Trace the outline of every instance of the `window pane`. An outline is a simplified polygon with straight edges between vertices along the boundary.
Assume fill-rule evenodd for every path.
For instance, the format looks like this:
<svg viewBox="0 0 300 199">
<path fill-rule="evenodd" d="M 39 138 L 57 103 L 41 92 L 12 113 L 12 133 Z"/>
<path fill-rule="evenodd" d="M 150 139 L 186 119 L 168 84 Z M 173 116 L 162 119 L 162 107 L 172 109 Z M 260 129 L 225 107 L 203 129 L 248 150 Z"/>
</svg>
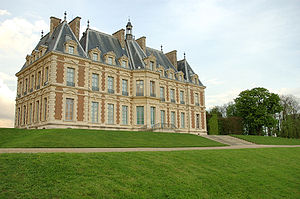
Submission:
<svg viewBox="0 0 300 199">
<path fill-rule="evenodd" d="M 111 65 L 113 64 L 113 58 L 112 57 L 108 57 L 108 64 L 112 64 Z"/>
<path fill-rule="evenodd" d="M 98 60 L 98 54 L 97 53 L 93 53 L 93 60 L 96 61 Z"/>
<path fill-rule="evenodd" d="M 126 61 L 123 60 L 121 63 L 121 65 L 124 69 L 126 66 Z"/>
<path fill-rule="evenodd" d="M 67 98 L 66 101 L 66 120 L 71 121 L 73 120 L 73 111 L 74 99 Z"/>
<path fill-rule="evenodd" d="M 91 113 L 92 119 L 92 123 L 98 123 L 98 114 L 99 116 L 98 112 L 99 108 L 98 110 L 99 105 L 98 102 L 92 102 L 92 108 Z"/>
<path fill-rule="evenodd" d="M 171 124 L 175 126 L 175 112 L 173 110 L 171 113 Z"/>
<path fill-rule="evenodd" d="M 137 80 L 136 85 L 136 93 L 137 91 L 136 95 L 139 96 L 144 96 L 144 87 L 143 80 Z"/>
<path fill-rule="evenodd" d="M 144 106 L 138 106 L 136 107 L 137 113 L 137 124 L 144 124 Z"/>
<path fill-rule="evenodd" d="M 69 46 L 69 54 L 74 54 L 74 47 L 73 46 Z"/>
<path fill-rule="evenodd" d="M 127 125 L 128 123 L 128 106 L 123 105 L 122 108 L 122 121 L 123 125 Z"/>
<path fill-rule="evenodd" d="M 155 107 L 150 107 L 150 111 L 151 121 L 151 128 L 154 124 L 155 126 Z"/>
<path fill-rule="evenodd" d="M 114 124 L 114 104 L 108 104 L 108 124 Z"/>
</svg>

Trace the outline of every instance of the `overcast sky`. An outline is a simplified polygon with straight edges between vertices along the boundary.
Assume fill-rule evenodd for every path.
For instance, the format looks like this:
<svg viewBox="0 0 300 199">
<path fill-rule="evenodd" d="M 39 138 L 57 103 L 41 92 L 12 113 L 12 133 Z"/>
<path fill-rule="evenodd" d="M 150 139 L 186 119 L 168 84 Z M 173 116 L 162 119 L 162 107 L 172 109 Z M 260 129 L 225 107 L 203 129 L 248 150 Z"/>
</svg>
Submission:
<svg viewBox="0 0 300 199">
<path fill-rule="evenodd" d="M 0 127 L 13 127 L 14 104 L 16 93 L 17 80 L 14 74 L 18 72 L 24 63 L 26 55 L 31 53 L 41 36 L 40 30 L 44 30 L 45 34 L 49 31 L 49 19 L 51 15 L 63 19 L 63 13 L 67 10 L 67 20 L 71 20 L 77 16 L 81 17 L 81 31 L 86 29 L 86 20 L 90 20 L 91 28 L 111 34 L 120 29 L 125 27 L 129 16 L 133 26 L 133 33 L 137 39 L 143 35 L 147 38 L 146 45 L 153 48 L 160 49 L 161 44 L 165 53 L 176 49 L 178 53 L 177 58 L 182 60 L 184 51 L 188 61 L 206 87 L 206 106 L 209 108 L 232 101 L 243 90 L 258 87 L 264 87 L 277 94 L 293 94 L 300 99 L 300 0 L 238 0 L 160 1 L 151 0 L 147 1 L 112 1 L 59 1 L 53 0 L 47 4 L 43 1 L 2 1 L 0 7 Z"/>
</svg>

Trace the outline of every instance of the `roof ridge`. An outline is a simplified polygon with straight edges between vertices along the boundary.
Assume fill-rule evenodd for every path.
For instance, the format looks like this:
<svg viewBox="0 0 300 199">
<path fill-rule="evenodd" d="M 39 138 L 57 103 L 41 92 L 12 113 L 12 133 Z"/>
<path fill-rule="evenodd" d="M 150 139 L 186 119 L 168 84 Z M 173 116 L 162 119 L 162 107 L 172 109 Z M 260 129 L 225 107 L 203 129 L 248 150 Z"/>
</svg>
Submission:
<svg viewBox="0 0 300 199">
<path fill-rule="evenodd" d="M 149 49 L 157 51 L 163 54 L 165 53 L 161 52 L 161 50 L 159 50 L 146 46 L 146 48 L 150 48 Z"/>
<path fill-rule="evenodd" d="M 91 29 L 89 28 L 90 31 L 94 31 L 94 32 L 108 36 L 115 38 L 114 36 L 107 33 L 101 32 L 97 30 Z"/>
</svg>

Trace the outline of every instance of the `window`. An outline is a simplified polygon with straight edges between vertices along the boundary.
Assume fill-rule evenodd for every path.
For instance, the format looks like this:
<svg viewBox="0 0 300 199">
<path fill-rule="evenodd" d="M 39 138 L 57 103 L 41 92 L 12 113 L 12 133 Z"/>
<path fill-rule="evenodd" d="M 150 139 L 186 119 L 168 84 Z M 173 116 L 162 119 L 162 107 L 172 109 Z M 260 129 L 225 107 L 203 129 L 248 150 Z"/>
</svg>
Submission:
<svg viewBox="0 0 300 199">
<path fill-rule="evenodd" d="M 152 128 L 155 124 L 155 114 L 156 110 L 155 112 L 155 107 L 152 107 L 151 105 L 150 110 L 150 118 L 151 122 L 150 120 L 151 124 L 151 126 Z"/>
<path fill-rule="evenodd" d="M 74 87 L 75 86 L 74 79 L 75 75 L 74 75 L 75 73 L 75 69 L 73 68 L 67 68 L 67 86 L 73 86 Z"/>
<path fill-rule="evenodd" d="M 32 103 L 30 103 L 29 108 L 29 124 L 33 123 L 32 122 Z"/>
<path fill-rule="evenodd" d="M 198 106 L 199 106 L 199 94 L 197 93 L 195 93 L 195 105 Z"/>
<path fill-rule="evenodd" d="M 99 91 L 99 75 L 94 73 L 92 75 L 92 90 L 95 91 Z"/>
<path fill-rule="evenodd" d="M 21 96 L 22 92 L 22 82 L 20 82 L 19 87 L 19 93 Z"/>
<path fill-rule="evenodd" d="M 36 122 L 40 121 L 39 120 L 39 101 L 37 101 L 36 104 Z"/>
<path fill-rule="evenodd" d="M 74 46 L 69 46 L 68 50 L 69 54 L 74 54 Z"/>
<path fill-rule="evenodd" d="M 181 113 L 181 128 L 185 128 L 185 113 Z"/>
<path fill-rule="evenodd" d="M 19 127 L 20 123 L 21 111 L 19 107 L 18 109 L 18 118 L 17 123 Z"/>
<path fill-rule="evenodd" d="M 155 90 L 155 82 L 154 81 L 150 81 L 150 96 L 152 97 L 156 97 Z"/>
<path fill-rule="evenodd" d="M 47 117 L 47 98 L 44 98 L 44 121 L 46 121 Z"/>
<path fill-rule="evenodd" d="M 165 96 L 164 87 L 160 87 L 160 97 L 161 101 L 165 101 Z"/>
<path fill-rule="evenodd" d="M 123 68 L 126 68 L 126 61 L 122 60 L 121 65 Z"/>
<path fill-rule="evenodd" d="M 108 104 L 108 124 L 114 124 L 114 104 Z"/>
<path fill-rule="evenodd" d="M 175 103 L 175 91 L 176 90 L 172 89 L 171 88 L 170 93 L 171 102 Z"/>
<path fill-rule="evenodd" d="M 154 62 L 152 61 L 150 61 L 150 70 L 152 70 L 153 72 L 154 68 Z"/>
<path fill-rule="evenodd" d="M 41 72 L 39 70 L 38 75 L 37 88 L 38 90 L 40 88 L 41 76 Z"/>
<path fill-rule="evenodd" d="M 27 94 L 28 84 L 28 79 L 26 77 L 25 82 L 24 96 L 25 95 Z"/>
<path fill-rule="evenodd" d="M 24 106 L 23 109 L 24 113 L 23 111 L 23 123 L 25 126 L 26 122 L 26 106 Z"/>
<path fill-rule="evenodd" d="M 136 107 L 137 117 L 137 125 L 143 125 L 144 123 L 144 106 L 138 106 Z"/>
<path fill-rule="evenodd" d="M 122 124 L 124 125 L 128 125 L 128 106 L 124 105 L 122 105 Z"/>
<path fill-rule="evenodd" d="M 184 92 L 182 91 L 180 91 L 180 102 L 181 104 L 185 104 L 184 99 Z"/>
<path fill-rule="evenodd" d="M 179 81 L 182 81 L 182 77 L 183 76 L 179 75 Z"/>
<path fill-rule="evenodd" d="M 110 76 L 108 76 L 108 93 L 114 93 L 114 78 Z"/>
<path fill-rule="evenodd" d="M 31 92 L 33 90 L 34 86 L 34 75 L 32 75 L 31 78 Z"/>
<path fill-rule="evenodd" d="M 45 83 L 49 82 L 48 81 L 49 68 L 47 66 L 45 69 Z"/>
<path fill-rule="evenodd" d="M 122 95 L 127 96 L 128 96 L 128 80 L 122 79 Z"/>
<path fill-rule="evenodd" d="M 172 127 L 175 127 L 175 112 L 173 111 L 171 111 L 171 123 Z"/>
<path fill-rule="evenodd" d="M 93 53 L 93 59 L 94 61 L 98 61 L 98 54 L 97 53 Z"/>
<path fill-rule="evenodd" d="M 161 127 L 163 128 L 165 124 L 165 111 L 163 110 L 161 110 Z"/>
<path fill-rule="evenodd" d="M 67 121 L 72 121 L 73 119 L 73 113 L 74 99 L 68 98 L 66 100 L 66 112 L 65 117 Z"/>
<path fill-rule="evenodd" d="M 91 113 L 91 117 L 92 123 L 98 123 L 98 112 L 99 108 L 98 110 L 99 105 L 98 102 L 92 102 Z"/>
<path fill-rule="evenodd" d="M 113 58 L 112 57 L 108 57 L 107 62 L 107 63 L 112 65 L 113 63 Z"/>
<path fill-rule="evenodd" d="M 200 115 L 198 114 L 196 114 L 196 128 L 200 128 Z"/>
<path fill-rule="evenodd" d="M 144 96 L 144 81 L 142 80 L 137 80 L 136 83 L 136 96 Z"/>
<path fill-rule="evenodd" d="M 169 78 L 172 79 L 173 79 L 173 73 L 169 73 Z"/>
</svg>

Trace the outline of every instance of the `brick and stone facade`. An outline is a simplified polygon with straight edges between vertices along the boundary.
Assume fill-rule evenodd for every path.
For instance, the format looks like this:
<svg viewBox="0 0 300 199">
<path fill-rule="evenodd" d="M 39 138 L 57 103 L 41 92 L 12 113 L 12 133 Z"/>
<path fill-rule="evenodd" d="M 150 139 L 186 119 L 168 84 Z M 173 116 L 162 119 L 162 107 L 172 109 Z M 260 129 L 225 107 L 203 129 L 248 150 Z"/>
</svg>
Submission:
<svg viewBox="0 0 300 199">
<path fill-rule="evenodd" d="M 79 41 L 80 16 L 69 22 L 50 17 L 50 32 L 41 38 L 36 48 L 26 58 L 26 62 L 22 68 L 16 75 L 18 79 L 18 85 L 16 102 L 15 123 L 15 128 L 76 128 L 138 130 L 152 129 L 159 131 L 171 131 L 199 134 L 206 134 L 204 87 L 185 59 L 177 61 L 177 55 L 175 50 L 165 54 L 161 51 L 146 47 L 146 36 L 135 40 L 132 34 L 132 26 L 130 22 L 126 26 L 126 36 L 123 28 L 112 35 L 105 34 L 88 28 Z M 140 88 L 138 82 L 143 84 Z M 200 117 L 196 120 L 196 114 Z M 143 111 L 138 113 L 138 109 Z"/>
</svg>

